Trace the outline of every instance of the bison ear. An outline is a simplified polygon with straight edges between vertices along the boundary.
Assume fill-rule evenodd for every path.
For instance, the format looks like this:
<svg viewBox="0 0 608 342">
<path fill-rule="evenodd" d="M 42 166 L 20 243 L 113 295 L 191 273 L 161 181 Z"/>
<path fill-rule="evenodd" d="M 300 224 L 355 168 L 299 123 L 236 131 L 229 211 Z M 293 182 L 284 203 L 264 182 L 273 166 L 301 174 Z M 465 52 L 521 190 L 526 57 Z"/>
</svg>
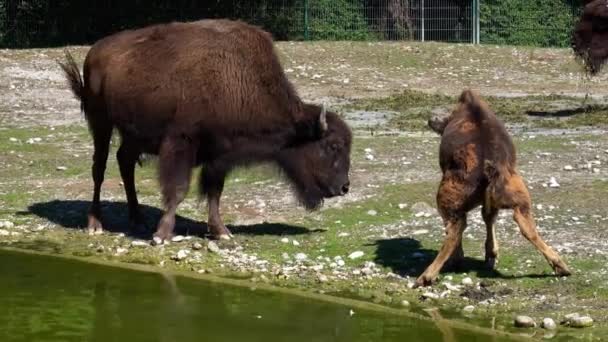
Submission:
<svg viewBox="0 0 608 342">
<path fill-rule="evenodd" d="M 327 105 L 323 104 L 319 118 L 319 125 L 321 133 L 323 133 L 327 131 L 328 127 L 326 113 L 327 115 L 326 106 Z"/>
</svg>

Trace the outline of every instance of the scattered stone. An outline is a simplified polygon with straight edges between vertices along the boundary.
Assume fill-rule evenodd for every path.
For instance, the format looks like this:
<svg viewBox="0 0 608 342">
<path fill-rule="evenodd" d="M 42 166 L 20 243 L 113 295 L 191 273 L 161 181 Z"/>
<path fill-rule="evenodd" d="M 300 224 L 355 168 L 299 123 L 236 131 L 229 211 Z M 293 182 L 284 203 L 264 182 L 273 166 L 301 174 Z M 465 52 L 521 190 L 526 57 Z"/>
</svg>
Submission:
<svg viewBox="0 0 608 342">
<path fill-rule="evenodd" d="M 120 255 L 124 254 L 128 252 L 128 249 L 120 247 L 119 246 L 116 250 L 116 255 Z"/>
<path fill-rule="evenodd" d="M 366 160 L 371 161 L 372 161 L 376 158 L 371 154 L 368 154 L 365 156 Z"/>
<path fill-rule="evenodd" d="M 10 234 L 10 232 L 6 230 L 2 229 L 0 229 L 0 236 L 9 236 Z"/>
<path fill-rule="evenodd" d="M 549 330 L 554 330 L 558 327 L 557 326 L 554 320 L 550 318 L 544 318 L 542 322 L 542 328 Z"/>
<path fill-rule="evenodd" d="M 348 233 L 342 232 L 344 233 L 340 233 L 339 232 L 338 237 L 347 237 L 351 235 Z"/>
<path fill-rule="evenodd" d="M 0 221 L 0 228 L 5 228 L 10 229 L 14 227 L 14 223 L 10 221 Z"/>
<path fill-rule="evenodd" d="M 67 170 L 67 167 L 63 166 L 57 166 L 56 169 L 58 171 L 63 171 Z"/>
<path fill-rule="evenodd" d="M 320 274 L 317 279 L 320 283 L 325 283 L 329 281 L 328 277 L 326 275 Z"/>
<path fill-rule="evenodd" d="M 307 259 L 309 257 L 304 253 L 298 253 L 295 255 L 295 259 L 298 261 L 303 261 Z"/>
<path fill-rule="evenodd" d="M 203 249 L 203 245 L 201 243 L 197 242 L 196 242 L 192 244 L 192 249 L 195 250 L 199 250 Z"/>
<path fill-rule="evenodd" d="M 217 244 L 213 241 L 209 241 L 207 245 L 207 248 L 209 252 L 216 254 L 220 254 L 221 252 L 221 250 Z"/>
<path fill-rule="evenodd" d="M 185 237 L 181 235 L 177 235 L 175 236 L 170 240 L 173 242 L 177 242 L 175 243 L 183 241 L 185 238 Z"/>
<path fill-rule="evenodd" d="M 144 241 L 139 240 L 135 240 L 131 242 L 131 246 L 134 247 L 145 247 L 149 246 L 149 243 Z"/>
<path fill-rule="evenodd" d="M 465 286 L 472 286 L 473 284 L 473 280 L 471 278 L 467 277 L 462 279 L 461 284 Z"/>
<path fill-rule="evenodd" d="M 105 248 L 103 245 L 99 245 L 96 250 L 99 254 L 100 253 L 104 252 Z"/>
<path fill-rule="evenodd" d="M 352 316 L 356 313 L 351 309 L 349 312 L 349 315 Z"/>
<path fill-rule="evenodd" d="M 424 213 L 421 215 L 424 215 L 426 213 L 432 213 L 434 209 L 428 204 L 424 202 L 418 202 L 411 206 L 411 211 L 417 213 Z"/>
<path fill-rule="evenodd" d="M 577 328 L 581 328 L 588 327 L 592 326 L 594 322 L 592 318 L 588 316 L 581 316 L 577 313 L 573 313 L 565 316 L 565 320 L 561 323 L 572 327 Z"/>
<path fill-rule="evenodd" d="M 536 322 L 530 317 L 521 315 L 516 317 L 514 323 L 515 327 L 522 328 L 532 328 L 536 327 Z"/>
<path fill-rule="evenodd" d="M 376 210 L 370 210 L 366 213 L 371 216 L 376 216 L 378 214 Z"/>
<path fill-rule="evenodd" d="M 401 306 L 404 307 L 410 307 L 410 302 L 406 300 L 402 300 L 404 301 L 401 301 Z"/>
<path fill-rule="evenodd" d="M 13 137 L 10 137 L 9 140 L 11 142 L 18 142 L 19 140 Z"/>
<path fill-rule="evenodd" d="M 295 246 L 299 246 L 300 244 L 298 241 L 294 240 L 293 239 L 292 244 Z"/>
<path fill-rule="evenodd" d="M 176 255 L 171 259 L 178 261 L 184 260 L 188 256 L 189 252 L 188 250 L 181 249 L 183 250 L 179 250 Z"/>
<path fill-rule="evenodd" d="M 564 170 L 566 171 L 570 171 L 574 170 L 574 167 L 571 165 L 566 165 L 565 167 L 564 165 Z"/>
<path fill-rule="evenodd" d="M 466 313 L 472 313 L 475 309 L 475 307 L 471 305 L 470 305 L 463 307 L 463 312 Z"/>
<path fill-rule="evenodd" d="M 551 177 L 549 181 L 548 186 L 551 188 L 559 188 L 560 186 L 560 185 L 557 181 L 555 177 Z"/>
<path fill-rule="evenodd" d="M 426 299 L 439 299 L 440 297 L 439 295 L 431 292 L 427 292 L 423 293 L 422 297 Z"/>
<path fill-rule="evenodd" d="M 287 238 L 282 238 L 281 241 L 283 243 L 289 243 L 289 239 Z"/>
<path fill-rule="evenodd" d="M 399 209 L 403 210 L 403 209 L 407 208 L 407 204 L 403 203 L 399 203 L 401 204 L 398 204 Z"/>
<path fill-rule="evenodd" d="M 419 235 L 428 234 L 429 232 L 428 230 L 424 229 L 420 230 L 417 230 L 413 232 L 412 231 L 412 235 Z"/>
<path fill-rule="evenodd" d="M 364 254 L 364 252 L 360 251 L 356 251 L 352 253 L 348 256 L 349 259 L 354 260 L 359 258 L 363 256 Z"/>
<path fill-rule="evenodd" d="M 340 259 L 341 260 L 337 260 L 336 262 L 339 267 L 341 267 L 345 266 L 345 264 L 344 260 Z"/>
<path fill-rule="evenodd" d="M 163 243 L 163 239 L 162 239 L 159 237 L 156 236 L 152 238 L 154 239 L 152 240 L 154 245 L 156 246 L 164 244 Z"/>
<path fill-rule="evenodd" d="M 375 272 L 370 268 L 366 267 L 362 269 L 361 268 L 361 273 L 364 275 L 371 275 Z"/>
</svg>

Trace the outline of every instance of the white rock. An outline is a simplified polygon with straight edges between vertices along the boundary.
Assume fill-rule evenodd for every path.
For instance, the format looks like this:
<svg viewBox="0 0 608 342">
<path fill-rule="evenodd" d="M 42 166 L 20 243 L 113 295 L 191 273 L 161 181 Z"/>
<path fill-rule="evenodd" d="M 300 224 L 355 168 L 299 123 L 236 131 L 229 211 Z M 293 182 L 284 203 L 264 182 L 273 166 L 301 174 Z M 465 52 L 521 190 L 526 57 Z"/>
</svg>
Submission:
<svg viewBox="0 0 608 342">
<path fill-rule="evenodd" d="M 374 151 L 370 148 L 365 148 L 364 151 L 366 154 L 370 154 Z"/>
<path fill-rule="evenodd" d="M 401 306 L 404 307 L 408 307 L 410 306 L 410 302 L 406 300 L 404 300 L 401 302 Z"/>
<path fill-rule="evenodd" d="M 185 240 L 185 237 L 181 235 L 177 235 L 175 236 L 170 240 L 173 242 L 180 242 Z"/>
<path fill-rule="evenodd" d="M 128 249 L 119 247 L 119 248 L 116 249 L 116 255 L 120 255 L 124 254 L 128 252 Z"/>
<path fill-rule="evenodd" d="M 407 204 L 403 203 L 399 203 L 401 204 L 398 204 L 399 209 L 403 209 L 407 208 Z"/>
<path fill-rule="evenodd" d="M 287 238 L 282 238 L 281 241 L 283 243 L 289 243 L 289 239 Z"/>
<path fill-rule="evenodd" d="M 328 282 L 329 280 L 327 276 L 322 274 L 320 274 L 319 276 L 318 274 L 317 280 L 322 283 Z"/>
<path fill-rule="evenodd" d="M 67 170 L 67 167 L 63 166 L 57 166 L 56 169 L 58 171 L 63 171 Z"/>
<path fill-rule="evenodd" d="M 307 259 L 309 257 L 306 254 L 302 253 L 298 253 L 295 255 L 295 259 L 298 261 L 303 261 Z"/>
<path fill-rule="evenodd" d="M 376 210 L 370 210 L 366 213 L 371 216 L 376 216 L 378 214 Z"/>
<path fill-rule="evenodd" d="M 131 242 L 131 246 L 134 247 L 146 247 L 150 245 L 149 243 L 144 241 L 139 240 L 135 240 Z"/>
<path fill-rule="evenodd" d="M 5 228 L 10 229 L 14 227 L 14 223 L 10 221 L 0 221 L 0 228 Z"/>
<path fill-rule="evenodd" d="M 207 245 L 207 248 L 209 252 L 217 254 L 221 253 L 221 250 L 217 244 L 213 241 L 209 241 Z"/>
<path fill-rule="evenodd" d="M 344 85 L 345 84 L 349 84 L 350 80 L 347 78 L 343 80 Z"/>
<path fill-rule="evenodd" d="M 542 328 L 549 330 L 554 330 L 558 327 L 557 326 L 554 320 L 550 318 L 544 318 L 542 322 Z"/>
<path fill-rule="evenodd" d="M 567 165 L 562 168 L 566 171 L 570 171 L 574 170 L 574 167 L 571 165 Z"/>
<path fill-rule="evenodd" d="M 527 316 L 520 315 L 515 318 L 514 324 L 516 327 L 525 328 L 532 328 L 536 327 L 536 323 L 531 317 Z"/>
<path fill-rule="evenodd" d="M 294 240 L 293 239 L 292 244 L 295 246 L 299 246 L 300 244 L 298 241 Z"/>
<path fill-rule="evenodd" d="M 179 250 L 175 256 L 174 255 L 173 259 L 179 261 L 183 260 L 188 257 L 189 251 L 187 250 L 181 249 L 183 250 Z"/>
<path fill-rule="evenodd" d="M 431 292 L 427 292 L 423 293 L 422 297 L 426 299 L 439 299 L 440 297 L 439 295 Z"/>
<path fill-rule="evenodd" d="M 372 161 L 376 158 L 371 154 L 368 154 L 365 156 L 366 160 L 371 161 Z"/>
<path fill-rule="evenodd" d="M 345 266 L 345 261 L 341 259 L 336 262 L 339 267 L 341 267 Z"/>
<path fill-rule="evenodd" d="M 462 279 L 461 284 L 465 286 L 472 286 L 473 284 L 473 280 L 471 278 L 467 277 Z"/>
<path fill-rule="evenodd" d="M 0 236 L 9 236 L 10 234 L 10 232 L 6 230 L 2 229 L 0 229 Z"/>
<path fill-rule="evenodd" d="M 475 307 L 471 305 L 467 305 L 469 306 L 465 306 L 462 311 L 465 313 L 472 313 L 475 309 Z"/>
<path fill-rule="evenodd" d="M 424 229 L 420 230 L 417 230 L 413 232 L 412 231 L 412 235 L 417 235 L 428 234 L 429 232 L 428 230 Z"/>
<path fill-rule="evenodd" d="M 351 235 L 349 233 L 341 232 L 343 233 L 339 233 L 338 236 L 339 237 L 347 237 Z"/>
<path fill-rule="evenodd" d="M 364 256 L 364 252 L 360 251 L 356 251 L 352 253 L 348 256 L 349 259 L 354 260 L 359 258 L 363 256 Z"/>
<path fill-rule="evenodd" d="M 548 186 L 551 188 L 559 188 L 560 186 L 560 185 L 557 181 L 555 177 L 551 177 L 549 181 Z"/>
<path fill-rule="evenodd" d="M 196 242 L 192 244 L 192 249 L 195 250 L 200 250 L 204 247 L 203 246 L 201 243 L 197 242 Z"/>
<path fill-rule="evenodd" d="M 14 138 L 15 137 L 10 137 L 9 140 L 11 142 L 18 142 L 18 139 Z"/>
</svg>

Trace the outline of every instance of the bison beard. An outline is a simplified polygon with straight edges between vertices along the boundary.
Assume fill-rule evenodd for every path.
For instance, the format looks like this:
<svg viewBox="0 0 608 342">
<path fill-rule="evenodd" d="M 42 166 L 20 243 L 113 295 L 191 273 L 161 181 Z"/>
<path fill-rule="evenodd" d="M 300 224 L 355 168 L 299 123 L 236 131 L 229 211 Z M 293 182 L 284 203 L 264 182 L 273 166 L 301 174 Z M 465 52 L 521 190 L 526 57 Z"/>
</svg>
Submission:
<svg viewBox="0 0 608 342">
<path fill-rule="evenodd" d="M 602 67 L 608 59 L 608 1 L 604 0 L 595 0 L 591 1 L 585 1 L 585 6 L 582 14 L 572 33 L 571 44 L 576 56 L 582 60 L 586 70 L 589 74 L 594 75 L 601 71 Z"/>
<path fill-rule="evenodd" d="M 142 154 L 158 155 L 159 175 L 165 212 L 157 227 L 155 238 L 161 241 L 171 237 L 175 223 L 175 211 L 188 191 L 192 167 L 203 165 L 199 187 L 201 194 L 207 197 L 209 209 L 208 226 L 212 236 L 225 239 L 231 235 L 220 217 L 220 199 L 227 174 L 236 167 L 262 162 L 274 162 L 281 168 L 294 186 L 299 200 L 308 209 L 318 208 L 326 198 L 345 194 L 348 190 L 349 160 L 352 136 L 349 127 L 337 115 L 318 106 L 303 103 L 284 74 L 269 34 L 245 23 L 226 20 L 203 20 L 190 23 L 173 23 L 120 32 L 99 41 L 91 47 L 84 64 L 84 78 L 80 74 L 79 67 L 67 52 L 67 61 L 61 64 L 73 93 L 79 99 L 92 135 L 95 147 L 92 172 L 94 184 L 93 199 L 88 215 L 90 232 L 101 233 L 100 191 L 104 176 L 112 132 L 115 128 L 122 136 L 117 158 L 126 193 L 131 224 L 135 227 L 143 222 L 139 209 L 134 180 L 134 167 Z"/>
</svg>

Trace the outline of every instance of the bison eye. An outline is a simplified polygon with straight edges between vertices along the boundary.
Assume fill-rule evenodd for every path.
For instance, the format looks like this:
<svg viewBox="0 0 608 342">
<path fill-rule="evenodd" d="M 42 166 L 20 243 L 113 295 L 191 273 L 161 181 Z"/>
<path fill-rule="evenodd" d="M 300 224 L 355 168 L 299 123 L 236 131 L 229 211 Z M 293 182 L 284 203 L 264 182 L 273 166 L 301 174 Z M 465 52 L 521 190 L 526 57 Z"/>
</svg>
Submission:
<svg viewBox="0 0 608 342">
<path fill-rule="evenodd" d="M 330 149 L 334 152 L 337 152 L 339 149 L 339 145 L 335 143 L 334 143 L 330 145 Z"/>
</svg>

